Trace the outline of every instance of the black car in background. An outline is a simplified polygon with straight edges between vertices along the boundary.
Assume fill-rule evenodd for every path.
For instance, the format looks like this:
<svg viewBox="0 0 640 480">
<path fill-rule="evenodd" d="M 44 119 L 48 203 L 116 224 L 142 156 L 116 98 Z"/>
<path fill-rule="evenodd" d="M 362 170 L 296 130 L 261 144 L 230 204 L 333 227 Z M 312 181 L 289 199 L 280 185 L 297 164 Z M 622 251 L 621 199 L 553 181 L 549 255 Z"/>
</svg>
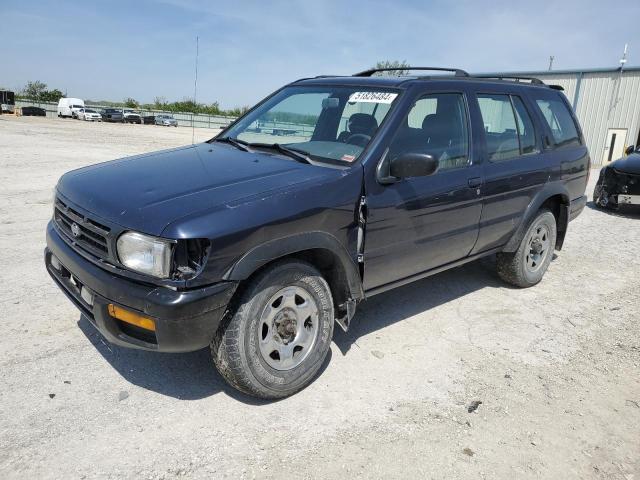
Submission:
<svg viewBox="0 0 640 480">
<path fill-rule="evenodd" d="M 42 108 L 34 106 L 27 106 L 21 108 L 21 114 L 24 116 L 42 116 L 42 117 L 46 116 L 46 110 Z"/>
<path fill-rule="evenodd" d="M 124 118 L 122 109 L 108 108 L 101 111 L 102 117 L 103 122 L 123 122 L 123 118 Z"/>
<path fill-rule="evenodd" d="M 541 281 L 556 251 L 561 249 L 571 221 L 583 211 L 590 159 L 578 121 L 562 92 L 537 80 L 474 77 L 459 69 L 425 68 L 403 70 L 436 70 L 436 76 L 374 77 L 375 68 L 349 77 L 304 78 L 278 90 L 208 142 L 86 167 L 63 175 L 56 186 L 53 217 L 46 230 L 45 264 L 55 282 L 107 340 L 115 344 L 152 351 L 183 352 L 209 347 L 218 372 L 234 387 L 255 397 L 278 398 L 291 395 L 311 383 L 326 360 L 336 323 L 347 331 L 359 303 L 372 296 L 483 257 L 496 254 L 498 276 L 516 287 L 530 287 Z"/>
<path fill-rule="evenodd" d="M 631 205 L 640 206 L 640 147 L 629 146 L 625 152 L 627 156 L 614 161 L 602 168 L 593 193 L 593 200 L 594 204 L 602 208 L 617 209 L 621 206 L 626 205 Z"/>
</svg>

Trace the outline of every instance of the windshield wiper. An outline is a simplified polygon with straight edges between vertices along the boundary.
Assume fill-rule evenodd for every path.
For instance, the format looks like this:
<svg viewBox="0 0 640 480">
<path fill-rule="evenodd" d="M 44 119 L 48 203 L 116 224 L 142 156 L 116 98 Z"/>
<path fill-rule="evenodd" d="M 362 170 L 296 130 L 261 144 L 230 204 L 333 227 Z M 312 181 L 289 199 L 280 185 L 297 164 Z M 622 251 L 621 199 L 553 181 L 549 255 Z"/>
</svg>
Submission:
<svg viewBox="0 0 640 480">
<path fill-rule="evenodd" d="M 298 161 L 302 163 L 313 164 L 307 153 L 303 150 L 296 149 L 288 147 L 278 143 L 271 144 L 261 143 L 251 143 L 247 145 L 252 147 L 273 149 Z"/>
<path fill-rule="evenodd" d="M 241 150 L 246 152 L 253 153 L 248 143 L 238 139 L 231 137 L 223 137 L 221 138 L 217 138 L 212 141 L 219 142 L 228 143 Z"/>
</svg>

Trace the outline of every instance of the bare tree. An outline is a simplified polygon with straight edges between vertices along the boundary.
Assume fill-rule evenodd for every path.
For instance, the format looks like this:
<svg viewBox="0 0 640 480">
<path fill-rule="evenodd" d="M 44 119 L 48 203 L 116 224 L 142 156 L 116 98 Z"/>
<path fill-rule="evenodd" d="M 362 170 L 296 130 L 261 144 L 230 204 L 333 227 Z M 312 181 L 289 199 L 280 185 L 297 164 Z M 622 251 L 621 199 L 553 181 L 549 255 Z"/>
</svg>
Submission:
<svg viewBox="0 0 640 480">
<path fill-rule="evenodd" d="M 399 68 L 400 70 L 381 72 L 375 74 L 381 76 L 387 75 L 392 76 L 404 76 L 408 75 L 410 65 L 404 59 L 403 61 L 393 60 L 393 61 L 387 60 L 376 62 L 375 69 L 390 68 Z"/>
<path fill-rule="evenodd" d="M 47 88 L 46 84 L 38 80 L 34 81 L 28 81 L 23 89 L 22 94 L 26 97 L 30 99 L 36 100 L 40 100 L 41 97 Z"/>
</svg>

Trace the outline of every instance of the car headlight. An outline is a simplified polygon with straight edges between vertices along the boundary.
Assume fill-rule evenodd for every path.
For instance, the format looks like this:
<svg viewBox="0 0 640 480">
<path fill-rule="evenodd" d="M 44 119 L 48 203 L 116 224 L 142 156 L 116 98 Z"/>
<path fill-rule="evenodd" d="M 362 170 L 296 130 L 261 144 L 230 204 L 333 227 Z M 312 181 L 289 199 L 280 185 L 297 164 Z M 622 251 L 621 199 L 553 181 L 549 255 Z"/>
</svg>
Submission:
<svg viewBox="0 0 640 480">
<path fill-rule="evenodd" d="M 174 242 L 172 241 L 159 238 L 135 232 L 125 232 L 117 239 L 117 251 L 120 262 L 129 269 L 156 277 L 161 278 L 168 278 L 171 273 L 171 264 L 172 250 Z"/>
</svg>

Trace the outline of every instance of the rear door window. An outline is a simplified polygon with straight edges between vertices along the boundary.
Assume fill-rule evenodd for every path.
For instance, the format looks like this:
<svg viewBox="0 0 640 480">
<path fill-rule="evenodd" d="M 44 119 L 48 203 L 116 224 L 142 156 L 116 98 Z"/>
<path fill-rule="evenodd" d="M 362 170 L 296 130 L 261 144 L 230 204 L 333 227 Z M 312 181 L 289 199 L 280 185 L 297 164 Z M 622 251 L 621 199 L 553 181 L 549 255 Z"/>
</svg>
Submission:
<svg viewBox="0 0 640 480">
<path fill-rule="evenodd" d="M 478 94 L 478 102 L 483 120 L 487 149 L 487 153 L 490 161 L 503 161 L 520 156 L 520 149 L 515 114 L 509 95 L 491 94 Z"/>
<path fill-rule="evenodd" d="M 489 160 L 494 162 L 508 160 L 524 155 L 538 152 L 535 129 L 534 124 L 528 111 L 521 98 L 515 95 L 497 94 L 481 94 L 477 96 L 483 120 Z"/>
<path fill-rule="evenodd" d="M 537 137 L 534 124 L 525 105 L 520 97 L 516 96 L 511 96 L 516 116 L 521 152 L 523 154 L 537 153 L 539 151 L 537 147 Z"/>
<path fill-rule="evenodd" d="M 535 101 L 541 112 L 543 117 L 550 129 L 556 147 L 573 146 L 581 144 L 577 127 L 566 103 L 556 95 L 550 96 L 545 95 L 542 99 L 534 95 Z"/>
</svg>

